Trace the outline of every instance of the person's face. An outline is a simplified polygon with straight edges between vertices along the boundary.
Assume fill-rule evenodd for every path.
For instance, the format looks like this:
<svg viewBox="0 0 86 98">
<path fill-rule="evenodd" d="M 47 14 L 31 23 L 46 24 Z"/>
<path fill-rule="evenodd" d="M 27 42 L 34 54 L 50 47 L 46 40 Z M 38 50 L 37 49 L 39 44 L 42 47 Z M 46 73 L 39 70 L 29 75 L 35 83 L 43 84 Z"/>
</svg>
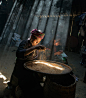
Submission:
<svg viewBox="0 0 86 98">
<path fill-rule="evenodd" d="M 32 42 L 32 46 L 35 46 L 40 43 L 41 39 L 42 38 L 38 38 L 36 39 Z"/>
<path fill-rule="evenodd" d="M 56 46 L 60 45 L 60 41 L 58 41 L 54 40 L 54 45 Z"/>
</svg>

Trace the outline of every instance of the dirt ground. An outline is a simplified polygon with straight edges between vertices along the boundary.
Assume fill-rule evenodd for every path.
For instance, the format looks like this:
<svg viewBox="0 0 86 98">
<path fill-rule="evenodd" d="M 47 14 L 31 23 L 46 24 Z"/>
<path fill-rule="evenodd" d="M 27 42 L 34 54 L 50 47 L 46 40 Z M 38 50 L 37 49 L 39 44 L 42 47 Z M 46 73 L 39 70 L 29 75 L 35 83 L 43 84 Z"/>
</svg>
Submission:
<svg viewBox="0 0 86 98">
<path fill-rule="evenodd" d="M 1 74 L 3 74 L 7 79 L 4 80 L 4 76 L 3 79 L 1 76 L 0 79 L 0 97 L 4 96 L 3 95 L 3 91 L 7 85 L 8 84 L 4 83 L 2 82 L 6 82 L 11 79 L 10 78 L 10 77 L 14 67 L 15 60 L 15 56 L 16 50 L 18 48 L 14 47 L 8 48 L 10 49 L 4 52 L 3 51 L 2 47 L 0 47 L 0 56 L 1 54 L 0 61 L 0 70 Z M 83 82 L 84 77 L 86 69 L 85 67 L 84 69 L 84 67 L 80 65 L 80 61 L 81 59 L 80 54 L 72 52 L 70 52 L 66 51 L 66 53 L 68 56 L 68 62 L 71 67 L 73 70 L 73 71 L 75 74 L 79 79 L 79 80 L 76 84 L 76 97 L 74 98 L 86 98 L 86 84 L 84 83 Z"/>
<path fill-rule="evenodd" d="M 79 80 L 76 84 L 76 97 L 74 98 L 86 98 L 86 84 L 84 83 L 83 82 L 84 77 L 86 69 L 86 68 L 85 68 L 82 66 L 80 64 L 81 59 L 80 54 L 79 54 L 72 52 L 66 52 L 68 56 L 68 62 L 71 67 L 72 68 L 74 73 L 79 79 Z"/>
</svg>

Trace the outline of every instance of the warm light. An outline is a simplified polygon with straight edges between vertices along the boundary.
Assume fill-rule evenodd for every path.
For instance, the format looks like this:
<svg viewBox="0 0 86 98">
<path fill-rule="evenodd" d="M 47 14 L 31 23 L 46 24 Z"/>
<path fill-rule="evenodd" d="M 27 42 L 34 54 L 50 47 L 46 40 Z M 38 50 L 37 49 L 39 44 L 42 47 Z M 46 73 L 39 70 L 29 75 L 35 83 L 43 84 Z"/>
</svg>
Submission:
<svg viewBox="0 0 86 98">
<path fill-rule="evenodd" d="M 10 80 L 2 82 L 5 84 L 6 84 L 11 81 L 8 81 Z"/>
<path fill-rule="evenodd" d="M 1 77 L 4 81 L 2 82 L 5 83 L 5 84 L 9 82 L 9 81 L 10 80 L 6 81 L 7 79 L 0 71 L 0 79 Z"/>
<path fill-rule="evenodd" d="M 1 71 L 0 73 L 0 78 L 3 78 L 4 80 L 8 79 L 3 75 L 2 75 Z"/>
<path fill-rule="evenodd" d="M 57 67 L 52 65 L 51 64 L 39 61 L 38 61 L 34 63 L 39 63 L 44 64 L 48 66 L 56 68 L 62 70 L 64 70 L 64 68 Z"/>
</svg>

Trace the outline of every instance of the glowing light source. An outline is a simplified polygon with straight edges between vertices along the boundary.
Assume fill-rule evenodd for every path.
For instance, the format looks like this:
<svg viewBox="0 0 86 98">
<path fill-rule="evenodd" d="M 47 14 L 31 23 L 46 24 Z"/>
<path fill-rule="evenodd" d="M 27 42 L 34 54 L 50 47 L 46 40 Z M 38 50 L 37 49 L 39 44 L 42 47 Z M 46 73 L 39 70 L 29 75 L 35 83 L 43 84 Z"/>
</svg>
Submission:
<svg viewBox="0 0 86 98">
<path fill-rule="evenodd" d="M 46 62 L 47 63 L 44 62 L 38 61 L 34 63 L 39 63 L 47 65 L 47 66 L 55 68 L 60 70 L 64 70 L 65 69 L 60 67 L 54 66 L 52 65 Z"/>
</svg>

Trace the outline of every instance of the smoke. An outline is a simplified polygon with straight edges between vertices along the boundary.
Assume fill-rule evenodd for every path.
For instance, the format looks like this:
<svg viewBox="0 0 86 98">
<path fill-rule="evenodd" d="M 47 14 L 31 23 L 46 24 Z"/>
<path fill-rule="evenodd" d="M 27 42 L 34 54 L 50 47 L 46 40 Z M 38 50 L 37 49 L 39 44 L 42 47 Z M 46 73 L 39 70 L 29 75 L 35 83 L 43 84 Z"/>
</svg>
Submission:
<svg viewBox="0 0 86 98">
<path fill-rule="evenodd" d="M 46 60 L 46 50 L 44 51 L 39 51 L 39 60 Z"/>
</svg>

